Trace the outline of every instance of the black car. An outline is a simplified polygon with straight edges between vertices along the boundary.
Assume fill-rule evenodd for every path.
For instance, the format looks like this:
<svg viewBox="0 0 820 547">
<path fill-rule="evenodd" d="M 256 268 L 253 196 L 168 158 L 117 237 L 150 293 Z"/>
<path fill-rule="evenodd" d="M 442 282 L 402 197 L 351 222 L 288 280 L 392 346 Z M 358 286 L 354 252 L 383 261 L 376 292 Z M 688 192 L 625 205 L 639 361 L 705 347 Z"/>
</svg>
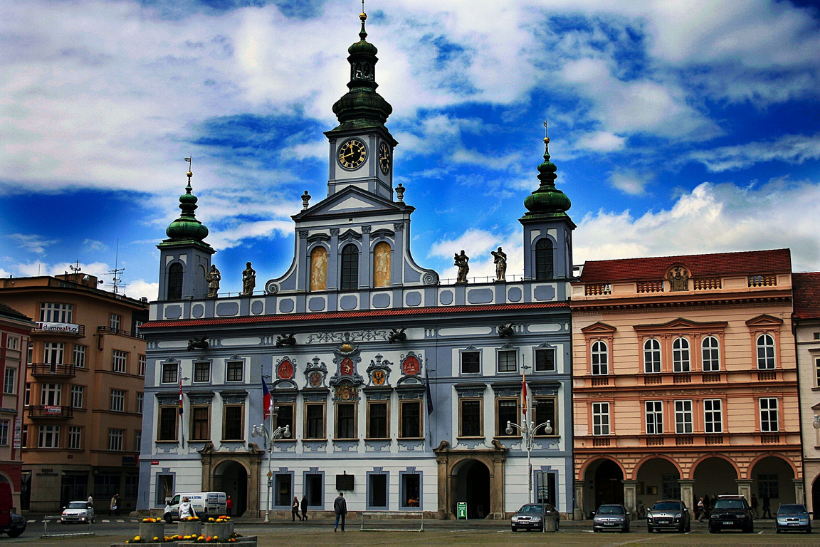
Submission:
<svg viewBox="0 0 820 547">
<path fill-rule="evenodd" d="M 709 521 L 708 528 L 710 533 L 714 533 L 719 532 L 725 529 L 738 529 L 751 534 L 754 530 L 753 515 L 750 507 L 745 497 L 741 495 L 720 495 L 717 499 L 709 517 Z"/>
<path fill-rule="evenodd" d="M 555 531 L 558 531 L 560 516 L 552 504 L 533 503 L 522 506 L 511 518 L 511 529 L 514 533 L 519 530 L 533 530 L 544 531 L 544 522 L 546 518 L 555 518 Z"/>
<path fill-rule="evenodd" d="M 654 503 L 647 513 L 647 528 L 650 533 L 662 529 L 672 529 L 681 532 L 686 532 L 690 531 L 691 525 L 690 521 L 691 519 L 688 509 L 683 501 L 679 500 L 663 500 Z"/>
</svg>

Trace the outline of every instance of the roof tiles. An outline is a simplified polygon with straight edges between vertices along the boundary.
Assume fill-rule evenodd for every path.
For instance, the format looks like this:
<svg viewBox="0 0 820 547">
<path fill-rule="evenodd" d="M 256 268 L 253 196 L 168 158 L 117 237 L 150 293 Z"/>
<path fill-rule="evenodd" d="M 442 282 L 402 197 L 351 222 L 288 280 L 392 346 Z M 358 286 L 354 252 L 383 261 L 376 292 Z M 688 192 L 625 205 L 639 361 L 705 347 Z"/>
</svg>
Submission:
<svg viewBox="0 0 820 547">
<path fill-rule="evenodd" d="M 798 319 L 815 319 L 820 318 L 820 272 L 813 272 L 809 273 L 796 273 L 792 274 L 792 278 L 794 295 L 794 316 Z"/>
</svg>

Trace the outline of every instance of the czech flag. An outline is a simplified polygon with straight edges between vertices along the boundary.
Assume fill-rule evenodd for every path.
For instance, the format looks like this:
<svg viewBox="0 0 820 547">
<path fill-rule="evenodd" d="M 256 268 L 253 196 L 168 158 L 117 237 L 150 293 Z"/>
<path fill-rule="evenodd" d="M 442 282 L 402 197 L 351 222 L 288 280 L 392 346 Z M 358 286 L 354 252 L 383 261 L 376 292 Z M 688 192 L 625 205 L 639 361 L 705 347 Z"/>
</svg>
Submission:
<svg viewBox="0 0 820 547">
<path fill-rule="evenodd" d="M 263 377 L 262 379 L 263 395 L 263 419 L 267 419 L 271 415 L 273 411 L 273 400 L 266 383 Z"/>
</svg>

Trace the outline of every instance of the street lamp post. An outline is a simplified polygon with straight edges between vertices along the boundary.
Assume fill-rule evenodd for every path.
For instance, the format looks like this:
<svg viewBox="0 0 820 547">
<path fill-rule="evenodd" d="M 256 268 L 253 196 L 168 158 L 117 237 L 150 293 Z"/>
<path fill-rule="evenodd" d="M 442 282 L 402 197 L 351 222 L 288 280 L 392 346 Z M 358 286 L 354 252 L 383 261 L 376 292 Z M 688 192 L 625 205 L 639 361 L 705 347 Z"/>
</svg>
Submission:
<svg viewBox="0 0 820 547">
<path fill-rule="evenodd" d="M 264 520 L 265 524 L 270 522 L 270 518 L 272 495 L 272 473 L 271 468 L 273 447 L 276 440 L 290 437 L 290 426 L 278 427 L 271 432 L 268 429 L 264 424 L 254 425 L 252 431 L 252 437 L 260 436 L 264 437 L 268 451 L 268 506 Z"/>
<path fill-rule="evenodd" d="M 505 431 L 506 435 L 512 435 L 515 429 L 522 433 L 525 448 L 527 452 L 528 474 L 528 480 L 529 502 L 533 502 L 533 495 L 531 454 L 533 438 L 538 429 L 543 428 L 545 434 L 550 435 L 553 431 L 550 420 L 540 424 L 535 425 L 533 421 L 528 421 L 525 419 L 523 425 L 519 425 L 508 421 Z"/>
</svg>

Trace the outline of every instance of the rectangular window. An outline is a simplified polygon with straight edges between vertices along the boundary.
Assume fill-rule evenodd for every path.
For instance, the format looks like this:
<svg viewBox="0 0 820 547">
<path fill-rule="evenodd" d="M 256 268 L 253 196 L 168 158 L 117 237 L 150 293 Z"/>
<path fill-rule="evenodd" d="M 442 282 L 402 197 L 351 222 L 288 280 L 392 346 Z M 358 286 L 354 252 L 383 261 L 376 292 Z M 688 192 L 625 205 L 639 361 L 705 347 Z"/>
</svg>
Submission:
<svg viewBox="0 0 820 547">
<path fill-rule="evenodd" d="M 39 426 L 38 448 L 59 448 L 59 438 L 60 426 L 50 425 L 46 425 L 44 426 Z"/>
<path fill-rule="evenodd" d="M 112 388 L 110 396 L 110 410 L 114 412 L 124 412 L 125 406 L 125 390 L 113 389 Z"/>
<path fill-rule="evenodd" d="M 0 421 L 0 446 L 8 446 L 9 442 L 9 437 L 10 421 L 5 419 Z"/>
<path fill-rule="evenodd" d="M 64 343 L 50 342 L 44 342 L 44 363 L 55 365 L 64 364 L 64 353 L 65 345 Z"/>
<path fill-rule="evenodd" d="M 338 403 L 335 405 L 336 409 L 336 433 L 335 437 L 338 439 L 351 439 L 355 438 L 355 425 L 356 407 L 355 403 Z"/>
<path fill-rule="evenodd" d="M 72 408 L 76 408 L 78 409 L 83 408 L 84 400 L 84 386 L 76 385 L 71 385 L 71 402 Z"/>
<path fill-rule="evenodd" d="M 61 400 L 62 384 L 42 384 L 41 393 L 40 404 L 48 406 L 61 406 Z"/>
<path fill-rule="evenodd" d="M 4 379 L 4 385 L 3 392 L 6 394 L 16 394 L 16 388 L 17 368 L 11 367 L 5 368 Z"/>
<path fill-rule="evenodd" d="M 113 371 L 120 373 L 127 373 L 127 359 L 128 353 L 123 351 L 117 350 L 113 350 Z"/>
<path fill-rule="evenodd" d="M 243 382 L 243 376 L 244 362 L 240 361 L 228 361 L 227 366 L 226 381 L 231 382 Z"/>
<path fill-rule="evenodd" d="M 400 402 L 400 425 L 401 427 L 400 438 L 422 438 L 421 404 L 421 400 L 407 400 Z"/>
<path fill-rule="evenodd" d="M 552 472 L 536 471 L 536 503 L 548 503 L 556 507 L 556 473 Z"/>
<path fill-rule="evenodd" d="M 508 422 L 518 425 L 519 407 L 517 399 L 496 399 L 496 436 L 510 436 L 506 431 Z M 511 435 L 519 437 L 520 433 L 517 429 L 513 428 Z"/>
<path fill-rule="evenodd" d="M 157 480 L 156 497 L 155 502 L 156 506 L 162 506 L 166 505 L 168 500 L 173 496 L 175 490 L 174 485 L 174 475 L 157 475 Z"/>
<path fill-rule="evenodd" d="M 760 412 L 761 432 L 775 432 L 779 431 L 778 412 L 778 400 L 775 398 L 760 398 Z"/>
<path fill-rule="evenodd" d="M 815 387 L 820 387 L 820 358 L 815 358 L 815 378 L 816 380 Z"/>
<path fill-rule="evenodd" d="M 20 338 L 16 336 L 9 335 L 7 339 L 6 346 L 8 349 L 13 350 L 18 350 L 20 341 Z"/>
<path fill-rule="evenodd" d="M 210 382 L 210 362 L 204 361 L 206 362 L 194 362 L 194 382 Z"/>
<path fill-rule="evenodd" d="M 141 430 L 136 430 L 135 433 L 134 451 L 136 452 L 140 452 L 141 450 Z"/>
<path fill-rule="evenodd" d="M 663 401 L 646 401 L 645 404 L 646 435 L 659 435 L 663 433 Z"/>
<path fill-rule="evenodd" d="M 73 348 L 74 362 L 75 367 L 80 368 L 85 368 L 86 362 L 87 346 L 75 344 Z"/>
<path fill-rule="evenodd" d="M 68 449 L 82 449 L 82 428 L 78 426 L 69 426 L 68 437 Z"/>
<path fill-rule="evenodd" d="M 722 401 L 719 399 L 707 399 L 703 401 L 704 409 L 704 430 L 706 434 L 722 433 Z"/>
<path fill-rule="evenodd" d="M 206 440 L 210 439 L 210 430 L 209 417 L 210 409 L 206 406 L 202 406 L 198 407 L 193 407 L 191 410 L 192 419 L 191 430 L 191 440 Z"/>
<path fill-rule="evenodd" d="M 757 479 L 758 479 L 759 499 L 762 499 L 766 494 L 771 498 L 779 498 L 779 493 L 778 474 L 758 474 Z"/>
<path fill-rule="evenodd" d="M 543 349 L 535 349 L 535 372 L 554 372 L 556 369 L 556 352 L 555 348 L 547 348 Z"/>
<path fill-rule="evenodd" d="M 24 425 L 22 426 L 21 435 L 21 447 L 25 448 L 29 447 L 28 440 L 28 436 L 29 426 Z"/>
<path fill-rule="evenodd" d="M 244 406 L 240 405 L 226 405 L 223 409 L 224 419 L 223 436 L 223 440 L 244 440 Z"/>
<path fill-rule="evenodd" d="M 378 508 L 387 509 L 387 474 L 370 474 L 368 477 L 368 504 L 370 508 Z"/>
<path fill-rule="evenodd" d="M 73 304 L 47 303 L 42 303 L 40 307 L 40 321 L 43 322 L 66 323 L 72 323 L 73 313 Z"/>
<path fill-rule="evenodd" d="M 460 406 L 461 411 L 460 420 L 461 427 L 460 434 L 461 437 L 478 437 L 482 436 L 482 403 L 481 399 L 460 399 Z"/>
<path fill-rule="evenodd" d="M 373 439 L 382 439 L 389 438 L 388 421 L 388 403 L 381 401 L 372 401 L 368 403 L 368 426 L 367 437 Z"/>
<path fill-rule="evenodd" d="M 159 408 L 159 414 L 158 441 L 177 441 L 178 408 L 175 406 L 163 406 Z"/>
<path fill-rule="evenodd" d="M 25 385 L 25 389 L 24 402 L 25 406 L 29 406 L 30 405 L 31 395 L 31 388 L 32 384 L 28 382 Z"/>
<path fill-rule="evenodd" d="M 324 421 L 325 411 L 325 407 L 324 403 L 309 403 L 305 405 L 305 428 L 304 435 L 305 439 L 324 439 L 326 436 Z"/>
<path fill-rule="evenodd" d="M 101 499 L 108 499 L 119 492 L 120 479 L 121 477 L 119 473 L 100 473 L 94 476 L 94 497 Z"/>
<path fill-rule="evenodd" d="M 144 393 L 140 392 L 137 392 L 136 401 L 137 402 L 136 411 L 139 414 L 143 414 L 144 406 Z"/>
<path fill-rule="evenodd" d="M 676 434 L 691 434 L 693 431 L 693 425 L 692 400 L 677 400 L 674 402 L 675 406 L 675 414 Z"/>
<path fill-rule="evenodd" d="M 30 365 L 33 363 L 33 343 L 29 342 L 28 346 L 27 355 L 27 364 Z"/>
<path fill-rule="evenodd" d="M 176 363 L 164 363 L 162 366 L 162 383 L 177 383 L 178 379 L 179 365 Z"/>
<path fill-rule="evenodd" d="M 474 374 L 480 372 L 480 351 L 465 351 L 460 353 L 461 363 L 461 374 Z"/>
<path fill-rule="evenodd" d="M 309 507 L 323 507 L 323 495 L 324 485 L 323 481 L 324 475 L 317 473 L 305 474 L 305 494 L 307 497 Z"/>
<path fill-rule="evenodd" d="M 121 316 L 117 314 L 110 314 L 110 319 L 109 326 L 112 331 L 117 332 L 121 329 Z"/>
<path fill-rule="evenodd" d="M 498 372 L 517 372 L 517 352 L 514 350 L 503 350 L 497 352 L 498 359 L 497 368 Z"/>
<path fill-rule="evenodd" d="M 610 435 L 610 427 L 609 402 L 598 402 L 592 404 L 593 431 L 593 435 Z"/>
<path fill-rule="evenodd" d="M 554 436 L 559 435 L 558 422 L 556 415 L 556 397 L 535 397 L 533 403 L 535 422 L 536 426 L 549 422 L 549 426 L 552 428 L 552 432 L 548 433 L 545 427 L 540 427 L 534 432 L 534 436 Z"/>
<path fill-rule="evenodd" d="M 138 355 L 138 375 L 142 377 L 144 377 L 146 371 L 147 359 L 146 355 L 140 355 L 142 354 Z"/>
<path fill-rule="evenodd" d="M 290 507 L 293 498 L 291 492 L 291 483 L 292 483 L 290 474 L 275 474 L 275 504 L 278 506 L 283 506 Z"/>
<path fill-rule="evenodd" d="M 404 508 L 420 508 L 421 474 L 412 473 L 405 473 L 401 475 L 400 506 Z"/>
<path fill-rule="evenodd" d="M 109 434 L 108 451 L 122 451 L 123 447 L 123 440 L 124 430 L 120 429 L 109 429 Z"/>
<path fill-rule="evenodd" d="M 281 404 L 276 404 L 274 408 L 275 420 L 275 427 L 280 428 L 289 427 L 292 436 L 295 437 L 294 420 L 294 409 L 295 407 L 293 403 L 283 403 Z"/>
<path fill-rule="evenodd" d="M 139 480 L 139 474 L 128 474 L 125 478 L 125 498 L 136 498 L 138 494 Z"/>
</svg>

